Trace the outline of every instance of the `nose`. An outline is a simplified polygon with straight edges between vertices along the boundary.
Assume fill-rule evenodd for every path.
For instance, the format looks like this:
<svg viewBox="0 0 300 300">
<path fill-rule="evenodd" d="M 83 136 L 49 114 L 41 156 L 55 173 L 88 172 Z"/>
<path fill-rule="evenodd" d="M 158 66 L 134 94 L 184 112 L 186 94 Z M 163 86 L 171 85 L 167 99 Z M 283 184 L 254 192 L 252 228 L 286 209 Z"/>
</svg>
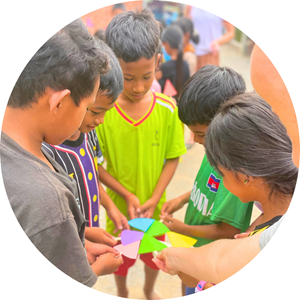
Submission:
<svg viewBox="0 0 300 300">
<path fill-rule="evenodd" d="M 104 123 L 104 119 L 105 115 L 104 113 L 103 115 L 95 120 L 96 125 L 103 124 Z"/>
<path fill-rule="evenodd" d="M 137 81 L 133 88 L 133 92 L 137 94 L 140 94 L 144 92 L 144 85 L 142 81 Z"/>
<path fill-rule="evenodd" d="M 194 142 L 199 144 L 204 145 L 204 142 L 205 138 L 204 137 L 200 138 L 197 134 L 194 134 Z"/>
</svg>

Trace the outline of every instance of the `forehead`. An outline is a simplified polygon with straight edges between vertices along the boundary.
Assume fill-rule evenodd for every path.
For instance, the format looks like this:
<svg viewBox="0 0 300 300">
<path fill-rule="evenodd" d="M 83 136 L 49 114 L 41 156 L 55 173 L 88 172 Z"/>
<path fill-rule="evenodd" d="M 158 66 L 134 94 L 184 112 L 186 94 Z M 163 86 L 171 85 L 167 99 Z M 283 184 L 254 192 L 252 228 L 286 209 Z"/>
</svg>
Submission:
<svg viewBox="0 0 300 300">
<path fill-rule="evenodd" d="M 120 64 L 123 74 L 126 75 L 124 74 L 135 76 L 141 76 L 149 72 L 151 72 L 155 70 L 155 66 L 156 58 L 154 55 L 151 59 L 147 59 L 143 57 L 137 61 L 135 62 L 131 62 L 127 63 L 125 62 L 121 59 L 119 59 Z"/>
<path fill-rule="evenodd" d="M 112 104 L 112 100 L 110 96 L 111 95 L 105 95 L 106 91 L 99 90 L 96 96 L 95 102 L 93 103 L 92 107 L 102 107 L 111 106 Z"/>
<path fill-rule="evenodd" d="M 206 132 L 206 131 L 208 127 L 208 125 L 203 125 L 198 124 L 194 125 L 188 125 L 188 127 L 191 131 L 196 132 Z"/>
</svg>

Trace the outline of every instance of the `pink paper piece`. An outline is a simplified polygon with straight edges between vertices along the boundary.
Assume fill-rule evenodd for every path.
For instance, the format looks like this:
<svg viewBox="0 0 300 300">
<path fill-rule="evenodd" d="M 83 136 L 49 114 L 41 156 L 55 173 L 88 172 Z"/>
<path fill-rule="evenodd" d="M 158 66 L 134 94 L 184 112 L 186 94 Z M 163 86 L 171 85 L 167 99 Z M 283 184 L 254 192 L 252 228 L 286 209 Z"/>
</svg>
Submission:
<svg viewBox="0 0 300 300">
<path fill-rule="evenodd" d="M 132 259 L 136 259 L 138 255 L 139 245 L 140 247 L 140 241 L 137 241 L 135 242 L 125 246 L 121 244 L 118 245 L 113 248 L 115 249 L 121 253 L 125 256 Z"/>
<path fill-rule="evenodd" d="M 124 246 L 128 245 L 129 244 L 133 243 L 137 241 L 140 241 L 143 237 L 144 233 L 142 232 L 130 230 L 123 230 L 121 236 L 121 241 Z"/>
</svg>

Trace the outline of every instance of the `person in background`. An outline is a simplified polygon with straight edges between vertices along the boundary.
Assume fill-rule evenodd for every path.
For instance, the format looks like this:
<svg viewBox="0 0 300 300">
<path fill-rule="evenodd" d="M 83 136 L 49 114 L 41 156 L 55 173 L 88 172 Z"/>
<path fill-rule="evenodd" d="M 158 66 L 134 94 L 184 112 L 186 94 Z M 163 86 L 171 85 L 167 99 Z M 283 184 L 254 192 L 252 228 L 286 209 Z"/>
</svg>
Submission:
<svg viewBox="0 0 300 300">
<path fill-rule="evenodd" d="M 199 43 L 200 39 L 199 35 L 198 34 L 194 29 L 194 27 L 193 22 L 189 19 L 185 17 L 184 17 L 173 23 L 181 28 L 184 34 L 183 39 L 183 59 L 188 62 L 190 76 L 191 76 L 196 72 L 197 62 L 197 58 L 195 52 L 195 50 L 193 44 L 197 45 Z M 191 40 L 193 43 L 192 45 L 190 42 Z"/>
<path fill-rule="evenodd" d="M 183 33 L 180 27 L 176 25 L 171 25 L 165 28 L 163 32 L 162 31 L 161 41 L 167 53 L 171 56 L 171 60 L 160 65 L 160 70 L 156 74 L 156 78 L 160 84 L 164 94 L 164 90 L 167 80 L 170 80 L 171 84 L 175 87 L 177 93 L 174 99 L 178 100 L 185 82 L 189 79 L 189 68 L 187 62 L 183 60 Z"/>
<path fill-rule="evenodd" d="M 217 16 L 209 12 L 196 7 L 188 6 L 187 5 L 186 16 L 192 20 L 194 27 L 197 31 L 200 37 L 200 42 L 197 44 L 192 44 L 194 45 L 197 57 L 197 70 L 208 64 L 219 65 L 219 56 L 220 46 L 228 42 L 234 38 L 235 33 L 235 29 L 233 25 Z M 225 28 L 225 33 L 222 32 Z"/>
<path fill-rule="evenodd" d="M 178 25 L 182 30 L 184 34 L 183 45 L 183 59 L 188 62 L 190 76 L 191 76 L 196 72 L 197 68 L 197 58 L 193 44 L 196 45 L 199 43 L 200 39 L 198 33 L 194 30 L 194 26 L 192 21 L 189 19 L 185 17 L 184 17 L 175 22 L 174 24 Z M 189 139 L 185 144 L 187 149 L 189 149 L 193 146 L 194 142 L 194 135 L 192 131 L 190 131 L 190 135 Z M 193 43 L 192 45 L 190 42 L 191 40 Z"/>
<path fill-rule="evenodd" d="M 126 12 L 126 8 L 124 4 L 122 3 L 118 3 L 112 6 L 112 15 L 113 17 L 121 13 Z"/>
</svg>

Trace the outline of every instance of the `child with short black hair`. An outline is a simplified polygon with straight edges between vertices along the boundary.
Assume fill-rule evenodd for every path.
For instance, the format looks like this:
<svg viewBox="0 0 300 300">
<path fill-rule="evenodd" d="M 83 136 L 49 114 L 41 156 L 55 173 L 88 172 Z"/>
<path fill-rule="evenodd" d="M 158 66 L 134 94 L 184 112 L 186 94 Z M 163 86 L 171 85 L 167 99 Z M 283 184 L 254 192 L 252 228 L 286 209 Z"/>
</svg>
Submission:
<svg viewBox="0 0 300 300">
<path fill-rule="evenodd" d="M 150 91 L 159 59 L 159 49 L 160 27 L 150 10 L 146 9 L 139 13 L 135 13 L 131 11 L 117 15 L 106 28 L 106 41 L 118 58 L 122 69 L 124 80 L 124 90 L 118 98 L 114 108 L 107 113 L 105 123 L 100 125 L 96 129 L 103 154 L 107 161 L 107 171 L 121 183 L 131 194 L 125 200 L 108 188 L 108 194 L 123 214 L 128 213 L 128 217 L 133 218 L 142 216 L 158 220 L 161 208 L 166 199 L 165 189 L 173 176 L 178 164 L 179 158 L 186 150 L 184 145 L 183 134 L 180 121 L 177 114 L 177 108 L 170 98 Z M 154 290 L 155 281 L 158 274 L 158 269 L 152 261 L 153 255 L 150 253 L 139 255 L 145 263 L 145 280 L 144 291 L 147 299 L 153 299 L 158 297 Z M 128 290 L 126 284 L 126 278 L 129 267 L 133 265 L 135 260 L 123 257 L 124 262 L 115 274 L 119 297 L 128 297 Z M 107 218 L 107 231 L 112 233 L 113 223 Z"/>
<path fill-rule="evenodd" d="M 78 195 L 75 181 L 42 149 L 42 142 L 53 144 L 59 144 L 72 135 L 79 127 L 88 108 L 92 106 L 99 88 L 100 76 L 107 72 L 109 64 L 107 56 L 101 51 L 81 20 L 76 20 L 62 29 L 49 39 L 33 56 L 20 75 L 9 99 L 3 122 L 0 152 L 4 183 L 11 206 L 21 226 L 31 241 L 44 256 L 56 267 L 74 279 L 90 287 L 94 285 L 99 275 L 103 275 L 109 269 L 103 269 L 103 261 L 111 261 L 116 266 L 122 264 L 122 259 L 115 256 L 119 253 L 114 249 L 104 245 L 98 246 L 89 242 L 84 239 L 85 220 L 78 206 Z M 92 246 L 97 252 L 98 259 L 90 266 L 85 250 Z"/>
<path fill-rule="evenodd" d="M 248 228 L 250 221 L 252 210 L 252 203 L 242 203 L 237 197 L 232 194 L 224 187 L 222 178 L 209 163 L 205 155 L 195 181 L 193 189 L 177 198 L 166 202 L 163 207 L 161 212 L 164 223 L 170 230 L 189 236 L 193 236 L 198 240 L 194 247 L 199 247 L 220 238 L 233 238 L 235 234 Z M 245 83 L 242 77 L 230 68 L 207 65 L 196 72 L 188 81 L 182 93 L 178 106 L 180 120 L 189 127 L 194 134 L 195 142 L 204 145 L 205 137 L 205 133 L 210 123 L 221 105 L 231 97 L 235 95 L 244 93 L 246 88 Z M 183 207 L 187 202 L 188 204 L 184 223 L 172 217 L 172 214 Z M 194 292 L 194 289 L 186 288 L 186 295 Z M 209 287 L 209 282 L 205 287 Z"/>
</svg>

